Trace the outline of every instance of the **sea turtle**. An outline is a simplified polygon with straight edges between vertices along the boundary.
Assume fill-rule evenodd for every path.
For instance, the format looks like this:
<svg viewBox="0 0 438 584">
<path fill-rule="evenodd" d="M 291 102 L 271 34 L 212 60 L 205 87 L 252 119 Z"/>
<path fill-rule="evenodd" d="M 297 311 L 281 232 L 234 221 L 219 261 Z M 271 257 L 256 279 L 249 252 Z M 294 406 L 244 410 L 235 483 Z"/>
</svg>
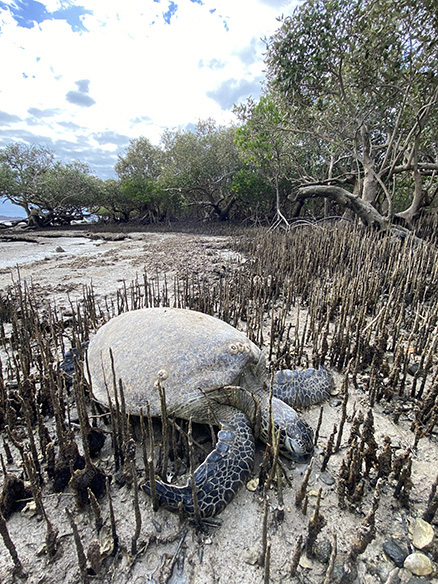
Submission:
<svg viewBox="0 0 438 584">
<path fill-rule="evenodd" d="M 108 403 L 108 395 L 113 395 L 113 370 L 117 378 L 122 380 L 126 410 L 132 414 L 145 413 L 148 402 L 152 416 L 160 416 L 162 412 L 159 383 L 164 388 L 168 415 L 201 423 L 210 423 L 219 427 L 218 440 L 214 449 L 194 473 L 199 512 L 202 518 L 213 516 L 224 509 L 251 472 L 255 449 L 253 428 L 258 426 L 261 439 L 267 442 L 270 406 L 275 429 L 280 432 L 280 447 L 283 454 L 299 462 L 306 462 L 313 453 L 313 430 L 300 419 L 291 405 L 311 405 L 328 397 L 333 384 L 332 376 L 324 369 L 299 371 L 279 371 L 274 377 L 272 407 L 269 398 L 269 382 L 264 355 L 261 350 L 242 333 L 230 325 L 212 316 L 195 311 L 173 308 L 145 308 L 124 313 L 112 319 L 100 328 L 90 342 L 87 357 L 93 393 L 97 400 Z M 183 508 L 186 513 L 194 515 L 193 489 L 190 483 L 183 487 L 156 481 L 156 490 L 159 503 L 173 511 Z M 149 493 L 149 486 L 147 482 L 144 489 Z"/>
</svg>

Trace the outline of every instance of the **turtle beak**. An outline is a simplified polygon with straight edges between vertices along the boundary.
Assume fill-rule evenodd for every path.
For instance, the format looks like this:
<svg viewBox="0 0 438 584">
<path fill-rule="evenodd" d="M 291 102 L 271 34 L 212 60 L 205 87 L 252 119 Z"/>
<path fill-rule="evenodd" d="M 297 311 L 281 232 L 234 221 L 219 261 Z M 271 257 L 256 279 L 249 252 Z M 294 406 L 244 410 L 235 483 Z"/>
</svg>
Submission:
<svg viewBox="0 0 438 584">
<path fill-rule="evenodd" d="M 305 448 L 303 443 L 299 440 L 293 439 L 287 436 L 285 440 L 285 444 L 286 450 L 284 453 L 287 457 L 299 463 L 304 463 L 308 462 L 313 454 L 313 449 L 310 453 L 309 450 Z"/>
</svg>

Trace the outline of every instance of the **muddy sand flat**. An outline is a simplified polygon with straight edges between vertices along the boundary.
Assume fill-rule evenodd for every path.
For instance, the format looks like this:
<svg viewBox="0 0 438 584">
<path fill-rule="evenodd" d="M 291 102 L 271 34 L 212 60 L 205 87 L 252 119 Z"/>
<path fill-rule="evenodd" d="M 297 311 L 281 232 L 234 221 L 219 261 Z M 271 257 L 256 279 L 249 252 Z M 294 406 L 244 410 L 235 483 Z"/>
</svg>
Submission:
<svg viewBox="0 0 438 584">
<path fill-rule="evenodd" d="M 363 390 L 351 386 L 341 451 L 332 456 L 325 472 L 321 472 L 322 455 L 333 428 L 341 419 L 341 398 L 336 395 L 322 406 L 324 414 L 312 472 L 307 490 L 307 514 L 294 503 L 307 467 L 282 460 L 288 481 L 282 480 L 283 504 L 279 503 L 277 488 L 272 487 L 265 496 L 255 488 L 264 448 L 259 442 L 253 477 L 247 488 L 243 488 L 218 518 L 219 526 L 202 531 L 163 509 L 154 512 L 149 497 L 140 492 L 141 532 L 136 556 L 131 555 L 131 539 L 135 522 L 132 490 L 113 481 L 111 491 L 119 540 L 119 551 L 115 557 L 107 555 L 99 575 L 88 575 L 89 582 L 201 584 L 238 582 L 248 584 L 295 582 L 314 584 L 323 583 L 335 534 L 340 558 L 348 553 L 360 525 L 372 505 L 372 491 L 353 509 L 340 509 L 338 502 L 336 478 L 348 447 L 347 441 L 355 411 L 368 412 L 368 400 Z M 83 296 L 84 287 L 92 286 L 97 299 L 114 296 L 117 290 L 147 276 L 172 289 L 172 279 L 198 276 L 214 283 L 232 273 L 248 259 L 234 251 L 230 237 L 181 234 L 134 233 L 118 237 L 95 233 L 90 237 L 73 231 L 62 234 L 29 233 L 29 241 L 2 241 L 0 245 L 0 289 L 4 291 L 18 281 L 31 285 L 38 296 L 49 300 L 62 309 Z M 101 500 L 104 527 L 98 535 L 90 510 L 76 510 L 72 491 L 68 488 L 56 495 L 47 484 L 42 492 L 46 513 L 59 531 L 59 553 L 52 561 L 44 552 L 46 525 L 30 506 L 20 513 L 14 513 L 6 523 L 27 577 L 12 576 L 13 561 L 0 539 L 0 583 L 25 582 L 33 584 L 78 583 L 81 579 L 71 525 L 65 513 L 65 507 L 72 509 L 85 552 L 97 538 L 103 551 L 110 540 L 108 497 Z M 358 560 L 356 576 L 345 574 L 342 581 L 367 584 L 422 582 L 388 557 L 382 549 L 391 537 L 414 550 L 409 533 L 426 507 L 432 484 L 438 474 L 438 440 L 434 436 L 421 439 L 412 461 L 411 506 L 405 510 L 393 496 L 395 484 L 387 483 L 382 487 L 380 504 L 376 516 L 376 537 Z M 381 446 L 387 435 L 397 453 L 412 446 L 413 436 L 407 415 L 397 426 L 379 404 L 373 410 L 376 438 Z M 300 534 L 305 538 L 320 489 L 324 526 L 319 536 L 323 548 L 318 558 L 302 555 L 295 578 L 291 576 L 292 560 Z M 112 472 L 114 462 L 111 442 L 109 438 L 95 463 L 107 472 Z M 263 518 L 267 513 L 267 536 L 270 550 L 269 573 L 260 563 L 263 541 Z M 19 475 L 22 471 L 19 453 L 12 447 L 14 462 L 8 465 L 8 471 Z M 316 405 L 302 415 L 315 428 L 320 409 Z M 344 378 L 342 373 L 335 373 L 337 389 L 341 388 Z M 438 583 L 433 573 L 423 581 Z M 330 582 L 341 581 L 332 575 Z"/>
</svg>

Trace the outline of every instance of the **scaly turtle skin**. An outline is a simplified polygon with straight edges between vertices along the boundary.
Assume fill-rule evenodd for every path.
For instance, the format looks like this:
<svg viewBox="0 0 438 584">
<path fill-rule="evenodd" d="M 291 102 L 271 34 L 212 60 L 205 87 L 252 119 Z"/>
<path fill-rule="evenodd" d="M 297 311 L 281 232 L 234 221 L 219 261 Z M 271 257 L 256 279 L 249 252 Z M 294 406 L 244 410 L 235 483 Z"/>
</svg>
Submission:
<svg viewBox="0 0 438 584">
<path fill-rule="evenodd" d="M 108 393 L 113 401 L 113 360 L 116 379 L 122 379 L 126 410 L 132 414 L 140 414 L 140 408 L 144 413 L 148 402 L 152 416 L 162 416 L 159 383 L 165 390 L 167 412 L 169 416 L 219 426 L 218 441 L 215 448 L 195 471 L 194 476 L 201 518 L 213 516 L 223 510 L 247 478 L 252 468 L 255 450 L 253 428 L 259 429 L 260 437 L 267 442 L 270 405 L 266 365 L 263 352 L 241 332 L 226 323 L 211 316 L 194 311 L 171 308 L 149 308 L 124 313 L 105 324 L 91 340 L 88 350 L 88 366 L 91 377 L 93 393 L 98 400 L 108 404 Z M 292 406 L 310 405 L 328 397 L 334 382 L 325 369 L 311 370 L 299 372 L 286 370 L 278 372 L 274 379 L 272 410 L 275 429 L 281 431 L 280 447 L 283 454 L 301 462 L 307 461 L 313 453 L 313 432 L 298 416 Z M 181 487 L 156 481 L 157 496 L 161 504 L 175 512 L 182 506 L 187 514 L 194 514 L 193 491 L 191 484 Z M 149 492 L 147 483 L 144 489 Z"/>
</svg>

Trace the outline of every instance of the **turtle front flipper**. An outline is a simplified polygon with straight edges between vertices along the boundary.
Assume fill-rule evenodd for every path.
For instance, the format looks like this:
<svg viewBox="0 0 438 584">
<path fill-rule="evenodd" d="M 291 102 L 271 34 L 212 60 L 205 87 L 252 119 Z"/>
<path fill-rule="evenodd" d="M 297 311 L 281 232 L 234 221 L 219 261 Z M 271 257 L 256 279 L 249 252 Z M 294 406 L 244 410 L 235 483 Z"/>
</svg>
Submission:
<svg viewBox="0 0 438 584">
<path fill-rule="evenodd" d="M 252 469 L 254 459 L 255 445 L 251 426 L 245 414 L 233 408 L 227 408 L 223 407 L 221 413 L 225 411 L 226 415 L 221 415 L 219 422 L 221 428 L 218 434 L 218 441 L 215 448 L 195 471 L 194 476 L 200 518 L 203 519 L 214 516 L 221 512 L 230 501 L 247 478 Z M 172 511 L 179 511 L 181 507 L 186 514 L 193 516 L 195 512 L 193 497 L 193 489 L 190 479 L 186 486 L 178 486 L 165 483 L 156 480 L 156 492 L 159 504 Z M 150 483 L 145 483 L 143 488 L 150 496 Z"/>
<path fill-rule="evenodd" d="M 329 398 L 334 385 L 333 377 L 327 369 L 321 367 L 317 370 L 312 368 L 301 370 L 281 370 L 276 372 L 273 382 L 273 395 L 286 403 L 292 407 L 307 407 L 314 404 L 319 403 Z"/>
</svg>

